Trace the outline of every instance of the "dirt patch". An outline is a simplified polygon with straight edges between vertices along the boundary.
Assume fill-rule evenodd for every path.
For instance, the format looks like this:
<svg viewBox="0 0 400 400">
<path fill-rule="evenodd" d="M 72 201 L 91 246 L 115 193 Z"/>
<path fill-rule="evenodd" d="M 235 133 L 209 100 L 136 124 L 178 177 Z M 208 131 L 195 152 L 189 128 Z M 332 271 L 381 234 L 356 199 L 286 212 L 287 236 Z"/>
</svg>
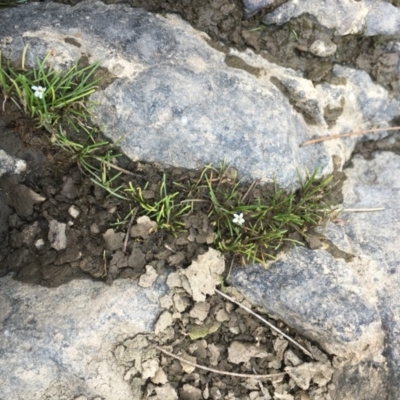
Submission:
<svg viewBox="0 0 400 400">
<path fill-rule="evenodd" d="M 77 278 L 89 277 L 97 279 L 108 279 L 109 283 L 119 276 L 123 278 L 137 278 L 145 272 L 144 265 L 152 265 L 161 275 L 165 264 L 187 266 L 193 258 L 205 251 L 208 237 L 198 238 L 200 232 L 195 225 L 191 231 L 193 241 L 161 231 L 148 235 L 138 234 L 126 235 L 127 223 L 121 223 L 129 213 L 131 204 L 117 198 L 93 183 L 88 175 L 83 174 L 76 161 L 60 148 L 54 147 L 47 132 L 36 128 L 31 120 L 24 118 L 12 103 L 8 102 L 0 120 L 0 142 L 6 153 L 27 161 L 27 171 L 25 175 L 3 177 L 0 182 L 0 197 L 4 221 L 0 252 L 0 276 L 12 271 L 17 280 L 53 287 Z M 159 166 L 151 164 L 133 163 L 128 158 L 119 158 L 119 164 L 133 172 L 134 184 L 143 187 L 149 182 L 148 196 L 153 196 L 165 171 Z M 175 178 L 184 172 L 175 168 L 171 173 Z"/>
<path fill-rule="evenodd" d="M 268 317 L 259 310 L 255 310 L 267 323 L 271 324 L 296 341 L 299 347 L 238 305 L 251 308 L 241 295 L 231 288 L 207 297 L 207 301 L 193 301 L 193 297 L 185 289 L 184 275 L 178 272 L 169 275 L 167 282 L 171 292 L 160 300 L 164 310 L 156 324 L 155 335 L 137 335 L 117 345 L 114 351 L 114 356 L 117 363 L 124 372 L 125 376 L 130 378 L 134 394 L 139 398 L 159 399 L 163 398 L 180 399 L 288 399 L 319 398 L 323 398 L 327 391 L 326 385 L 330 381 L 333 371 L 330 360 L 323 352 L 278 321 Z M 230 299 L 225 298 L 227 292 Z"/>
</svg>

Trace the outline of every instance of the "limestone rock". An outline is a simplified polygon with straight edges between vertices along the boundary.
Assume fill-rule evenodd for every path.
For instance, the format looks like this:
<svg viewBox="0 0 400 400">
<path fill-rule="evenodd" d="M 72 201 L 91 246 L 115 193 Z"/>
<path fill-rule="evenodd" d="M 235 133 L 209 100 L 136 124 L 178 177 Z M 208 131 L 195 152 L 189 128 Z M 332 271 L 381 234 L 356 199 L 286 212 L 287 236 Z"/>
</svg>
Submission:
<svg viewBox="0 0 400 400">
<path fill-rule="evenodd" d="M 242 0 L 243 5 L 244 9 L 244 18 L 248 18 L 263 8 L 271 5 L 276 1 L 274 0 Z"/>
<path fill-rule="evenodd" d="M 63 250 L 67 247 L 66 224 L 64 223 L 59 222 L 55 220 L 51 220 L 49 223 L 49 227 L 48 238 L 51 245 L 54 249 L 58 251 Z"/>
<path fill-rule="evenodd" d="M 74 398 L 84 394 L 90 398 L 100 397 L 109 400 L 134 400 L 129 382 L 125 381 L 123 372 L 117 369 L 118 364 L 114 358 L 113 353 L 115 344 L 140 332 L 151 331 L 155 320 L 160 310 L 158 306 L 158 297 L 164 294 L 166 287 L 162 284 L 153 285 L 151 290 L 138 288 L 131 280 L 118 280 L 110 287 L 103 283 L 84 280 L 76 280 L 57 288 L 51 289 L 39 286 L 26 285 L 7 276 L 0 280 L 1 303 L 0 310 L 0 398 L 10 400 L 22 398 L 33 400 L 41 400 L 45 398 L 60 398 L 61 393 L 67 393 L 67 398 Z"/>
<path fill-rule="evenodd" d="M 0 149 L 0 177 L 5 174 L 8 173 L 14 174 L 15 173 L 19 174 L 19 173 L 23 172 L 26 168 L 26 162 L 23 160 L 17 159 L 8 155 L 5 151 Z"/>
<path fill-rule="evenodd" d="M 263 305 L 267 310 L 322 346 L 327 352 L 335 356 L 334 363 L 337 368 L 333 377 L 332 398 L 383 399 L 396 399 L 400 390 L 400 307 L 398 301 L 400 296 L 399 249 L 400 225 L 400 156 L 386 152 L 376 154 L 373 160 L 367 161 L 359 157 L 353 157 L 353 167 L 345 170 L 347 177 L 343 189 L 345 209 L 362 210 L 368 208 L 384 207 L 384 211 L 368 212 L 343 212 L 340 217 L 343 222 L 339 225 L 331 224 L 326 233 L 327 238 L 343 253 L 336 252 L 336 259 L 325 250 L 293 249 L 267 269 L 256 265 L 234 270 L 231 275 L 233 284 L 252 301 Z"/>
<path fill-rule="evenodd" d="M 300 148 L 299 145 L 308 139 L 329 134 L 336 134 L 377 125 L 372 113 L 365 116 L 359 100 L 369 98 L 362 73 L 348 73 L 356 78 L 358 95 L 345 98 L 342 94 L 353 91 L 353 81 L 342 79 L 342 85 L 321 84 L 317 87 L 293 70 L 275 65 L 250 51 L 241 53 L 231 48 L 228 55 L 209 46 L 209 36 L 195 30 L 176 15 L 156 15 L 120 4 L 106 5 L 100 2 L 89 0 L 72 7 L 51 3 L 31 3 L 20 7 L 3 10 L 0 25 L 0 32 L 6 32 L 9 40 L 1 42 L 3 56 L 13 61 L 20 59 L 23 48 L 27 43 L 26 66 L 34 66 L 37 57 L 42 58 L 53 48 L 49 61 L 55 68 L 65 68 L 84 55 L 92 62 L 99 61 L 112 82 L 91 96 L 96 105 L 93 110 L 98 124 L 104 128 L 105 135 L 118 143 L 126 154 L 134 160 L 144 160 L 190 168 L 198 168 L 210 163 L 217 165 L 223 161 L 237 169 L 241 177 L 270 181 L 275 177 L 278 184 L 286 189 L 298 186 L 297 169 L 301 172 L 321 167 L 321 173 L 331 172 L 333 168 L 332 155 L 338 155 L 341 166 L 347 160 L 359 137 Z M 374 97 L 368 106 L 381 114 L 389 111 L 380 123 L 398 117 L 398 101 L 388 98 L 387 91 L 374 90 Z M 333 126 L 328 127 L 323 113 L 325 109 L 342 109 L 342 115 Z M 364 3 L 351 2 L 351 6 L 359 10 Z M 322 16 L 327 12 L 319 7 Z M 353 114 L 360 117 L 353 120 Z"/>
<path fill-rule="evenodd" d="M 341 36 L 351 34 L 357 34 L 361 33 L 365 36 L 384 35 L 398 35 L 400 31 L 400 9 L 386 1 L 376 0 L 362 0 L 358 1 L 338 0 L 327 0 L 323 2 L 316 0 L 299 1 L 295 0 L 289 0 L 283 4 L 271 13 L 266 15 L 262 21 L 266 24 L 276 24 L 281 25 L 292 19 L 304 14 L 308 14 L 316 18 L 319 24 L 334 31 L 335 35 Z"/>
</svg>

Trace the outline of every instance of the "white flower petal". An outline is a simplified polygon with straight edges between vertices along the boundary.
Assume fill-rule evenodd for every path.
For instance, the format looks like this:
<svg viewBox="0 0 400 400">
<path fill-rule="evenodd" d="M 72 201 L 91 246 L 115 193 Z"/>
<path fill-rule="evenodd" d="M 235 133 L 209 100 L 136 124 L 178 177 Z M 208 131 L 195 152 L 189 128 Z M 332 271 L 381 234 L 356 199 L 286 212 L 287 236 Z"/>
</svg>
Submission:
<svg viewBox="0 0 400 400">
<path fill-rule="evenodd" d="M 243 217 L 243 213 L 239 213 L 241 214 L 234 214 L 234 218 L 233 218 L 232 222 L 239 225 L 242 225 L 245 221 Z"/>
</svg>

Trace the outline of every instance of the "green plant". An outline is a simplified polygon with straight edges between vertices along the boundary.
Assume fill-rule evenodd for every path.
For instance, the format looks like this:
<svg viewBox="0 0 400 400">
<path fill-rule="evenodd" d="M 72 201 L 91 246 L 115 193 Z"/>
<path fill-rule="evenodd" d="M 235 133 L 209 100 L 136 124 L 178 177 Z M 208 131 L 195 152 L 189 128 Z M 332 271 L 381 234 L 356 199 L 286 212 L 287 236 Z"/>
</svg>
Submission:
<svg viewBox="0 0 400 400">
<path fill-rule="evenodd" d="M 299 38 L 297 32 L 293 29 L 291 29 L 291 32 L 289 37 L 290 41 L 292 38 L 293 40 L 298 42 L 299 40 Z"/>
<path fill-rule="evenodd" d="M 127 199 L 123 194 L 123 188 L 119 185 L 115 187 L 115 183 L 124 171 L 117 167 L 113 161 L 121 155 L 115 151 L 115 147 L 105 140 L 101 139 L 98 130 L 87 125 L 90 113 L 86 98 L 95 91 L 100 78 L 93 78 L 99 64 L 96 63 L 80 68 L 77 61 L 65 72 L 57 71 L 46 65 L 48 56 L 41 61 L 37 60 L 37 68 L 26 71 L 25 62 L 27 47 L 24 47 L 21 58 L 21 65 L 20 69 L 12 68 L 8 63 L 7 68 L 3 66 L 0 53 L 0 87 L 4 95 L 3 110 L 8 99 L 12 100 L 19 109 L 37 121 L 38 127 L 44 127 L 51 135 L 51 140 L 53 144 L 72 154 L 83 171 L 90 175 L 92 181 L 120 199 Z"/>
<path fill-rule="evenodd" d="M 223 252 L 227 252 L 239 255 L 245 260 L 264 263 L 268 259 L 274 258 L 275 254 L 287 242 L 301 244 L 300 240 L 306 236 L 309 227 L 318 225 L 325 216 L 328 210 L 322 203 L 324 196 L 329 189 L 332 177 L 328 177 L 320 181 L 316 180 L 317 170 L 302 183 L 299 190 L 288 193 L 274 186 L 268 193 L 263 189 L 256 191 L 257 183 L 247 184 L 239 181 L 231 169 L 222 165 L 219 170 L 207 165 L 201 172 L 198 181 L 184 184 L 173 183 L 181 190 L 171 195 L 166 192 L 167 182 L 164 174 L 158 200 L 150 201 L 144 198 L 142 189 L 131 185 L 128 191 L 140 209 L 139 213 L 145 214 L 157 222 L 159 227 L 175 232 L 184 228 L 184 218 L 192 212 L 206 212 L 209 224 L 214 228 L 214 246 Z"/>
<path fill-rule="evenodd" d="M 191 209 L 191 205 L 184 202 L 176 202 L 175 199 L 180 192 L 176 192 L 172 194 L 168 194 L 166 176 L 164 173 L 160 188 L 159 199 L 153 202 L 150 202 L 143 197 L 143 190 L 139 187 L 136 188 L 129 182 L 129 188 L 125 190 L 130 194 L 135 202 L 137 202 L 146 215 L 157 222 L 159 229 L 166 229 L 174 233 L 181 231 L 184 227 L 183 217 L 187 215 Z M 144 191 L 147 187 L 147 184 L 144 189 Z"/>
<path fill-rule="evenodd" d="M 10 0 L 8 1 L 1 1 L 0 4 L 0 8 L 3 7 L 10 7 L 19 5 L 27 2 L 27 0 Z"/>
<path fill-rule="evenodd" d="M 21 68 L 17 69 L 10 66 L 4 68 L 1 62 L 1 51 L 0 55 L 0 83 L 4 97 L 3 110 L 7 99 L 11 99 L 14 103 L 38 122 L 38 127 L 44 127 L 53 133 L 55 125 L 65 121 L 77 131 L 79 125 L 90 116 L 89 110 L 85 101 L 89 95 L 95 91 L 100 78 L 93 79 L 94 73 L 99 66 L 98 62 L 79 69 L 77 62 L 64 72 L 56 71 L 47 65 L 48 54 L 42 61 L 37 60 L 37 68 L 25 70 L 25 57 L 27 48 L 25 47 L 21 60 Z"/>
<path fill-rule="evenodd" d="M 116 197 L 126 200 L 126 196 L 122 196 L 123 189 L 122 185 L 113 188 L 113 185 L 123 173 L 113 162 L 117 158 L 122 154 L 115 153 L 115 147 L 108 142 L 97 138 L 99 131 L 92 129 L 82 128 L 86 135 L 78 135 L 80 141 L 73 141 L 67 134 L 60 125 L 58 134 L 53 134 L 52 139 L 53 143 L 71 154 L 76 159 L 79 166 L 91 176 L 91 181 L 104 189 Z"/>
<path fill-rule="evenodd" d="M 210 175 L 210 168 L 204 175 L 209 198 L 212 205 L 209 210 L 208 215 L 211 222 L 215 227 L 215 244 L 221 251 L 239 254 L 245 259 L 264 263 L 267 258 L 272 258 L 285 242 L 301 243 L 293 237 L 294 232 L 304 238 L 308 227 L 319 223 L 325 214 L 321 202 L 331 180 L 331 176 L 317 183 L 316 178 L 317 170 L 305 181 L 301 183 L 301 189 L 288 193 L 274 186 L 270 193 L 254 197 L 252 193 L 256 187 L 255 183 L 246 187 L 236 179 L 228 180 L 224 178 L 226 174 L 224 167 L 219 170 L 213 169 Z"/>
</svg>

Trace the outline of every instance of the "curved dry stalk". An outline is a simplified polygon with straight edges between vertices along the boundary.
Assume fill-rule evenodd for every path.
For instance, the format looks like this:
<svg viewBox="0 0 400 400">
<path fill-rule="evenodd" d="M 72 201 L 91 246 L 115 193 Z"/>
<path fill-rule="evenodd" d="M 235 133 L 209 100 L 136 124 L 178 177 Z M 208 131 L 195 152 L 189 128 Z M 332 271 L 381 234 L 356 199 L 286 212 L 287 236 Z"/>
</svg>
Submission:
<svg viewBox="0 0 400 400">
<path fill-rule="evenodd" d="M 248 374 L 236 373 L 225 371 L 223 371 L 203 366 L 187 360 L 168 351 L 158 346 L 155 346 L 156 349 L 171 357 L 176 359 L 180 361 L 195 367 L 201 369 L 211 372 L 218 373 L 218 374 L 227 375 L 246 378 L 270 378 L 279 377 L 287 374 L 286 372 L 271 374 L 262 375 Z"/>
<path fill-rule="evenodd" d="M 386 209 L 383 207 L 378 207 L 376 208 L 345 208 L 339 209 L 339 212 L 372 212 L 379 211 L 383 211 Z"/>
<path fill-rule="evenodd" d="M 225 294 L 217 289 L 215 289 L 216 292 L 223 297 L 232 302 L 236 304 L 257 318 L 281 335 L 284 337 L 293 344 L 299 348 L 308 356 L 313 359 L 314 359 L 313 355 L 306 349 L 293 339 L 284 333 L 272 324 L 254 312 L 250 309 L 239 302 L 235 300 L 231 297 Z"/>
<path fill-rule="evenodd" d="M 112 168 L 129 175 L 139 177 L 143 177 L 143 175 L 129 171 L 109 162 L 110 161 L 103 160 L 104 163 L 107 164 L 108 167 Z"/>
<path fill-rule="evenodd" d="M 356 131 L 342 134 L 338 134 L 330 136 L 326 136 L 314 139 L 309 140 L 302 143 L 299 147 L 303 147 L 311 144 L 320 142 L 339 138 L 352 136 L 361 135 L 368 133 L 373 133 L 377 132 L 386 131 L 400 130 L 400 126 L 395 126 L 397 127 L 378 128 Z"/>
<path fill-rule="evenodd" d="M 135 218 L 138 211 L 139 207 L 136 207 L 133 213 L 128 225 L 127 230 L 123 244 L 122 248 L 122 252 L 126 253 L 127 245 L 128 243 L 130 230 L 132 226 L 134 219 Z"/>
</svg>

